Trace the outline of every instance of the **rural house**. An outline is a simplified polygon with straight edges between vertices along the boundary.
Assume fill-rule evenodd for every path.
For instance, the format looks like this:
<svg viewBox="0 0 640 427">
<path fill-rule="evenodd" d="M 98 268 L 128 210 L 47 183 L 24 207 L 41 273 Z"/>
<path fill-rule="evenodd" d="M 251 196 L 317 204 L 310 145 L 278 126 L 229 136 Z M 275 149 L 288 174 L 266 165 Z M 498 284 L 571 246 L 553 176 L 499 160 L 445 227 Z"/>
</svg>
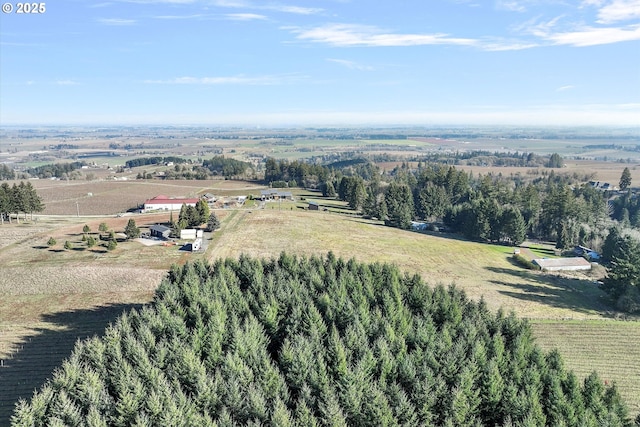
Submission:
<svg viewBox="0 0 640 427">
<path fill-rule="evenodd" d="M 151 199 L 145 201 L 144 206 L 144 211 L 163 210 L 180 210 L 183 204 L 190 206 L 195 206 L 199 200 L 198 198 L 170 198 L 163 195 L 159 195 Z"/>
<path fill-rule="evenodd" d="M 169 237 L 171 232 L 170 228 L 163 225 L 157 224 L 150 227 L 150 233 L 151 237 L 155 237 L 165 239 Z"/>
<path fill-rule="evenodd" d="M 278 200 L 282 199 L 287 200 L 293 200 L 293 196 L 291 192 L 286 191 L 282 191 L 274 189 L 270 189 L 266 190 L 261 190 L 261 201 L 270 200 Z"/>
<path fill-rule="evenodd" d="M 319 210 L 319 206 L 318 202 L 314 201 L 309 201 L 308 204 L 308 209 L 311 210 Z"/>
</svg>

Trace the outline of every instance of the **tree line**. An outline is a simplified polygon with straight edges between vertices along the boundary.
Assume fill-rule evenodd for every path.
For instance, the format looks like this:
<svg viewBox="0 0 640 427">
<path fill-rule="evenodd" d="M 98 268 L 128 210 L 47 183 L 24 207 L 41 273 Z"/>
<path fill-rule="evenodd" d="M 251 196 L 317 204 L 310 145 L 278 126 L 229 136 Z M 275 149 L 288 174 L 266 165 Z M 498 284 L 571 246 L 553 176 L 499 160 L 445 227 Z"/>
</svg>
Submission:
<svg viewBox="0 0 640 427">
<path fill-rule="evenodd" d="M 28 214 L 30 214 L 33 220 L 33 213 L 44 211 L 44 205 L 40 196 L 30 182 L 21 181 L 19 184 L 14 183 L 11 187 L 7 182 L 0 184 L 0 223 L 4 224 L 5 221 L 12 222 L 12 217 L 15 216 L 15 220 L 19 222 L 20 213 L 23 213 L 26 220 Z"/>
<path fill-rule="evenodd" d="M 37 177 L 43 179 L 53 178 L 64 179 L 70 174 L 86 165 L 86 162 L 78 161 L 80 162 L 75 162 L 57 163 L 44 165 L 26 169 L 26 173 L 30 176 Z"/>
<path fill-rule="evenodd" d="M 566 368 L 558 351 L 544 352 L 534 343 L 529 325 L 512 314 L 490 312 L 483 301 L 473 302 L 455 287 L 428 287 L 419 276 L 403 274 L 394 266 L 379 263 L 369 264 L 328 256 L 297 257 L 283 253 L 278 258 L 260 259 L 244 256 L 207 263 L 201 260 L 172 268 L 158 289 L 151 305 L 124 314 L 101 336 L 78 342 L 70 358 L 56 371 L 52 379 L 28 401 L 20 401 L 12 418 L 12 426 L 78 425 L 199 426 L 271 425 L 286 426 L 398 426 L 402 425 L 491 426 L 632 426 L 628 411 L 615 386 L 605 385 L 594 372 L 582 381 Z"/>
<path fill-rule="evenodd" d="M 383 171 L 371 162 L 343 162 L 332 166 L 266 159 L 265 168 L 265 181 L 269 183 L 282 181 L 321 190 L 326 197 L 336 197 L 347 202 L 351 208 L 367 216 L 383 220 L 390 226 L 409 229 L 412 221 L 424 221 L 443 224 L 468 238 L 483 241 L 519 244 L 527 237 L 558 241 L 558 248 L 569 248 L 577 244 L 592 246 L 601 245 L 607 233 L 600 224 L 609 218 L 606 193 L 579 182 L 577 178 L 564 174 L 549 173 L 529 180 L 519 176 L 485 175 L 476 177 L 453 166 L 419 162 L 415 169 L 404 163 L 390 171 Z M 630 225 L 640 226 L 637 198 L 629 196 L 623 207 L 615 211 L 627 216 Z M 563 160 L 555 158 L 555 163 Z"/>
<path fill-rule="evenodd" d="M 134 159 L 129 160 L 124 163 L 127 168 L 132 168 L 141 166 L 162 164 L 171 163 L 179 164 L 186 163 L 188 160 L 182 157 L 172 156 L 155 156 L 151 157 L 147 157 Z"/>
<path fill-rule="evenodd" d="M 246 177 L 249 172 L 253 170 L 253 166 L 249 163 L 222 156 L 214 156 L 213 158 L 197 163 L 192 163 L 189 165 L 185 165 L 185 160 L 176 163 L 173 169 L 164 170 L 160 176 L 164 179 L 206 180 L 212 177 L 222 176 L 226 179 L 234 179 Z M 137 174 L 137 179 L 153 179 L 156 175 L 143 171 Z M 157 158 L 137 159 L 136 166 L 141 166 L 145 164 L 157 164 L 155 163 L 142 163 L 145 161 L 157 161 L 157 159 L 162 159 L 166 161 L 166 158 Z"/>
</svg>

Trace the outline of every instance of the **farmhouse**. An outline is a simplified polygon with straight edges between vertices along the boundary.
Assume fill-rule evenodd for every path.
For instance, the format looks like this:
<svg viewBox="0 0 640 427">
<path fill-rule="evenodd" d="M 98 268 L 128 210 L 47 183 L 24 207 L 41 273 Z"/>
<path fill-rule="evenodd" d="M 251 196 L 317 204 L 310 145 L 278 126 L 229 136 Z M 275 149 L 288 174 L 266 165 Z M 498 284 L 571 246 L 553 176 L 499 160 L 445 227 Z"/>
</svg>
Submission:
<svg viewBox="0 0 640 427">
<path fill-rule="evenodd" d="M 274 189 L 270 189 L 266 190 L 261 190 L 261 201 L 270 200 L 278 200 L 282 199 L 287 200 L 293 200 L 293 196 L 291 192 L 286 191 L 282 191 Z"/>
<path fill-rule="evenodd" d="M 190 206 L 195 206 L 199 199 L 197 198 L 170 198 L 163 195 L 159 195 L 151 199 L 145 201 L 144 206 L 144 211 L 157 210 L 180 210 L 183 204 Z"/>
<path fill-rule="evenodd" d="M 162 225 L 157 224 L 150 227 L 150 233 L 151 237 L 155 237 L 162 238 L 164 239 L 169 237 L 171 230 L 170 228 L 163 225 Z"/>
<path fill-rule="evenodd" d="M 538 265 L 543 271 L 568 271 L 591 270 L 591 265 L 588 261 L 581 257 L 571 257 L 569 258 L 559 258 L 551 259 L 547 258 L 539 259 L 534 259 L 532 262 Z"/>
</svg>

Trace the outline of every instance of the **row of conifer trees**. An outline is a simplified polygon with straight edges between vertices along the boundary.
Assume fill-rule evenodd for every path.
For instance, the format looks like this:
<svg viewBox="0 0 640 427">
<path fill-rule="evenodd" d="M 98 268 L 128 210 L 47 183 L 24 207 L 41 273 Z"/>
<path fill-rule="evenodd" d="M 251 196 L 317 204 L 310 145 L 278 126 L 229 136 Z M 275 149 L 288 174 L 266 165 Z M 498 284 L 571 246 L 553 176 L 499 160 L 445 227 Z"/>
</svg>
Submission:
<svg viewBox="0 0 640 427">
<path fill-rule="evenodd" d="M 14 183 L 11 187 L 7 182 L 0 184 L 0 222 L 3 223 L 6 221 L 12 222 L 12 217 L 19 221 L 20 212 L 25 215 L 43 211 L 44 207 L 42 200 L 30 182 L 21 181 L 19 184 Z"/>
</svg>

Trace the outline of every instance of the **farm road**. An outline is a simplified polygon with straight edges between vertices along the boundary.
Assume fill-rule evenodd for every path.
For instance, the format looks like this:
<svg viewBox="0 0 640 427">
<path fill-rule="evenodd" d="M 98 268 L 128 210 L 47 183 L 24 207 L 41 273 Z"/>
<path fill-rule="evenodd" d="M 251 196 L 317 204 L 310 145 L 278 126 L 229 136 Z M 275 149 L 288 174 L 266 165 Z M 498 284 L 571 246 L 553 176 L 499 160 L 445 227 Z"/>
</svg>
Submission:
<svg viewBox="0 0 640 427">
<path fill-rule="evenodd" d="M 229 254 L 220 253 L 216 250 L 221 242 L 221 234 L 226 238 L 233 238 L 234 232 L 238 230 L 246 215 L 250 214 L 250 211 L 244 210 L 233 210 L 226 219 L 222 222 L 220 230 L 211 233 L 210 241 L 207 243 L 206 258 L 210 260 L 228 256 Z"/>
</svg>

